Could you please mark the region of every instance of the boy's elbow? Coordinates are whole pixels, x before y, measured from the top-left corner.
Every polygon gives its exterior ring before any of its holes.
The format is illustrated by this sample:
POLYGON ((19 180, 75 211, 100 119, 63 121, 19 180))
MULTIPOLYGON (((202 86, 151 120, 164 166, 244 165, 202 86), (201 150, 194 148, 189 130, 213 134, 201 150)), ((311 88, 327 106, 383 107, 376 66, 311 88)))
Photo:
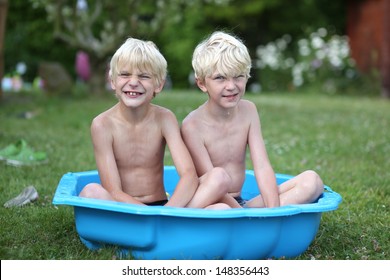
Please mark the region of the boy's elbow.
POLYGON ((195 185, 197 187, 199 184, 199 179, 197 175, 196 170, 193 168, 187 168, 187 169, 183 171, 180 177, 184 179, 184 177, 188 185, 195 185))
POLYGON ((188 176, 189 180, 191 185, 193 185, 197 188, 198 187, 200 183, 199 178, 197 175, 196 171, 191 172, 188 176))

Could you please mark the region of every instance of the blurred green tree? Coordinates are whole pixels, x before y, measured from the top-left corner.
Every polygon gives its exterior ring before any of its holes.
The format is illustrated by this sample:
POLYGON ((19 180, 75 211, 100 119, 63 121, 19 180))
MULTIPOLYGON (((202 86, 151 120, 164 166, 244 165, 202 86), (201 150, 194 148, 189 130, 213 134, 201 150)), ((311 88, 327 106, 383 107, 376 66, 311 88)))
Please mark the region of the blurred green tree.
POLYGON ((43 60, 59 61, 75 77, 74 67, 76 52, 81 50, 88 53, 92 66, 91 91, 100 93, 104 88, 106 67, 112 53, 128 36, 155 41, 168 61, 169 74, 175 88, 189 87, 188 78, 191 71, 191 55, 196 44, 212 31, 221 29, 235 33, 243 39, 254 58, 257 46, 264 44, 287 33, 294 37, 325 26, 328 30, 337 29, 337 34, 343 34, 345 14, 342 1, 310 0, 301 1, 263 0, 137 0, 124 0, 120 1, 102 0, 98 1, 54 0, 14 0, 9 3, 5 44, 5 72, 13 72, 16 64, 21 61, 27 64, 26 78, 31 81, 37 73, 37 66, 43 60))
MULTIPOLYGON (((92 1, 80 0, 76 1, 68 0, 29 0, 36 7, 45 8, 49 21, 54 25, 54 37, 61 40, 74 49, 85 51, 89 54, 92 71, 89 83, 93 92, 101 92, 103 88, 103 79, 109 57, 121 42, 127 37, 136 37, 155 41, 166 57, 169 63, 169 73, 176 87, 188 87, 188 78, 191 71, 191 54, 197 42, 210 32, 221 27, 225 22, 228 26, 242 21, 241 31, 248 27, 246 17, 260 15, 265 8, 270 7, 282 2, 281 0, 264 1, 252 0, 243 1, 227 0, 216 0, 212 1, 200 0, 187 1, 183 0, 125 0, 118 3, 110 0, 92 1)), ((230 31, 235 31, 234 28, 226 28, 230 31)))
MULTIPOLYGON (((8 8, 8 1, 6 0, 0 0, 0 83, 3 77, 4 67, 4 57, 3 53, 4 39, 5 28, 7 12, 8 8)), ((1 83, 0 84, 0 100, 2 99, 3 93, 1 83)))
POLYGON ((76 51, 63 42, 53 37, 53 33, 52 24, 46 20, 46 11, 42 8, 37 8, 33 9, 30 4, 24 0, 13 0, 8 2, 8 10, 5 34, 4 46, 5 64, 5 74, 12 75, 16 70, 16 65, 20 62, 24 62, 27 67, 26 72, 23 76, 24 81, 32 82, 38 74, 38 66, 43 61, 54 61, 61 62, 69 73, 74 74, 73 63, 76 51))
POLYGON ((46 9, 48 21, 52 23, 55 38, 60 40, 68 46, 75 50, 82 50, 88 54, 91 68, 91 77, 88 82, 91 92, 96 94, 101 93, 105 90, 107 64, 109 57, 116 48, 121 43, 128 37, 144 37, 149 31, 156 32, 158 24, 154 22, 158 17, 158 1, 146 0, 133 0, 121 1, 120 5, 117 2, 108 0, 94 1, 77 0, 79 1, 65 0, 30 0, 34 7, 38 8, 42 8, 46 9))

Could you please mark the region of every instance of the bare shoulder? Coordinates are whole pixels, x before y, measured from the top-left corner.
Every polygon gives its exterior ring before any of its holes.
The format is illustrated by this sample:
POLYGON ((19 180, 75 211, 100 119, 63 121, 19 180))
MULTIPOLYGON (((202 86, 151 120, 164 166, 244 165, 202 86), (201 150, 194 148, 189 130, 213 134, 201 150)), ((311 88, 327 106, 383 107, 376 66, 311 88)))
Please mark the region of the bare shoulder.
POLYGON ((202 114, 202 106, 198 108, 189 113, 183 120, 182 125, 182 131, 186 131, 190 130, 195 129, 199 126, 200 120, 201 118, 200 117, 202 114))
POLYGON ((154 114, 157 120, 158 120, 161 122, 167 121, 171 121, 176 120, 176 117, 173 112, 169 109, 168 108, 157 105, 152 105, 153 111, 154 109, 154 114))
POLYGON ((179 125, 175 115, 170 109, 161 106, 155 105, 153 105, 153 120, 155 125, 159 126, 162 130, 163 135, 167 136, 170 133, 174 131, 179 131, 179 125))
POLYGON ((112 126, 111 125, 113 120, 112 121, 112 117, 114 109, 115 108, 111 108, 101 113, 95 117, 92 121, 91 126, 91 130, 94 131, 106 130, 107 129, 112 126))
POLYGON ((242 109, 247 110, 249 110, 251 112, 257 112, 257 108, 254 102, 250 101, 251 100, 242 99, 239 104, 241 105, 239 105, 242 109))
POLYGON ((114 107, 103 112, 98 115, 93 119, 90 127, 90 131, 93 142, 97 145, 101 146, 103 142, 107 143, 113 140, 114 133, 115 127, 115 119, 114 115, 115 111, 114 107))
POLYGON ((259 113, 257 107, 255 103, 249 100, 241 100, 239 104, 240 116, 250 121, 251 122, 255 119, 259 119, 259 113))

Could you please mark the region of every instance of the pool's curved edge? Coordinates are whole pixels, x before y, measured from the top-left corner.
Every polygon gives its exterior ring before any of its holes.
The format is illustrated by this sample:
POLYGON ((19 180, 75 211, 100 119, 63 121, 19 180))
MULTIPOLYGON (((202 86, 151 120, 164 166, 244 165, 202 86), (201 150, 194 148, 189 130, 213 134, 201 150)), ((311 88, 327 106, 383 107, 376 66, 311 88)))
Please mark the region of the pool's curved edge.
MULTIPOLYGON (((256 259, 289 257, 294 257, 304 252, 315 238, 320 222, 322 212, 336 210, 342 198, 327 185, 323 194, 316 203, 270 208, 233 209, 221 211, 157 206, 151 207, 134 205, 112 201, 107 201, 79 197, 78 193, 86 183, 97 180, 98 174, 96 170, 63 174, 53 198, 53 204, 74 206, 76 227, 77 231, 82 242, 90 249, 95 250, 106 244, 111 244, 130 249, 135 256, 146 259, 174 259, 183 258, 206 259, 218 256, 224 259, 256 259), (247 245, 242 248, 242 243, 232 245, 233 240, 246 236, 247 245), (201 235, 205 232, 214 232, 218 230, 223 231, 214 235, 215 240, 208 240, 209 235, 201 235), (204 242, 206 250, 197 251, 200 237, 205 238, 204 242), (140 232, 148 231, 151 238, 140 238, 145 234, 131 235, 133 231, 140 232), (113 227, 113 222, 119 230, 114 234, 110 231, 101 230, 113 227), (192 227, 187 227, 189 222, 202 232, 196 232, 192 227), (251 232, 262 233, 253 235, 251 240, 247 235, 251 232), (181 236, 186 236, 185 242, 179 243, 181 236), (221 240, 220 236, 225 236, 225 241, 221 240), (161 229, 160 224, 168 225, 161 229), (178 255, 178 249, 184 255, 178 255), (141 228, 135 229, 138 224, 141 228), (230 235, 235 233, 234 237, 230 235)), ((256 194, 257 186, 253 184, 254 171, 248 170, 247 174, 252 186, 245 191, 251 195, 256 194)), ((284 174, 276 174, 278 181, 286 181, 294 176, 284 174)), ((174 167, 167 166, 165 170, 171 172, 175 171, 174 167)), ((178 174, 171 174, 166 177, 174 177, 178 174)))
MULTIPOLYGON (((82 178, 89 177, 97 177, 97 170, 90 170, 92 171, 74 172, 69 172, 63 175, 59 183, 53 199, 53 205, 65 205, 90 208, 134 214, 143 215, 152 215, 175 216, 187 217, 206 218, 224 218, 247 217, 256 217, 260 216, 269 217, 284 215, 289 215, 298 214, 300 211, 295 207, 290 206, 270 209, 233 209, 222 211, 218 211, 202 209, 169 207, 163 206, 158 206, 150 207, 135 205, 113 201, 107 201, 96 199, 79 197, 77 194, 77 185, 82 178)), ((164 168, 169 171, 173 167, 168 166, 164 168)))
MULTIPOLYGON (((65 205, 92 208, 111 211, 143 215, 154 215, 173 216, 203 218, 227 218, 250 217, 265 217, 288 216, 295 215, 300 213, 317 212, 324 212, 336 210, 342 199, 340 195, 332 190, 329 186, 325 186, 325 190, 323 194, 317 202, 309 204, 290 205, 276 208, 253 208, 249 209, 245 208, 224 210, 225 211, 219 211, 203 209, 183 208, 160 206, 148 207, 112 201, 106 201, 97 199, 85 198, 77 196, 77 185, 86 178, 94 177, 98 177, 97 169, 92 171, 74 172, 69 172, 63 175, 59 183, 52 201, 53 205, 65 205)), ((284 181, 294 177, 290 175, 277 173, 276 176, 278 181, 284 181)), ((174 166, 166 166, 165 171, 175 172, 174 166)), ((254 176, 253 170, 246 170, 247 175, 254 176)))

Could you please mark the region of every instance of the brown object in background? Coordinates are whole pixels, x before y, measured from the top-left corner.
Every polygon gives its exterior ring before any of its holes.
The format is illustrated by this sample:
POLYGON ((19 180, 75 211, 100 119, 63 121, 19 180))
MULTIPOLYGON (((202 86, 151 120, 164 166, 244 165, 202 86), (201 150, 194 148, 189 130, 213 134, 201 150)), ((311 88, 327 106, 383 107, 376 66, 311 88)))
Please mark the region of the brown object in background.
POLYGON ((371 75, 373 70, 377 70, 380 75, 381 89, 381 93, 383 97, 390 98, 390 0, 349 0, 347 10, 347 34, 350 40, 350 44, 352 55, 357 64, 358 69, 363 73, 371 75))

